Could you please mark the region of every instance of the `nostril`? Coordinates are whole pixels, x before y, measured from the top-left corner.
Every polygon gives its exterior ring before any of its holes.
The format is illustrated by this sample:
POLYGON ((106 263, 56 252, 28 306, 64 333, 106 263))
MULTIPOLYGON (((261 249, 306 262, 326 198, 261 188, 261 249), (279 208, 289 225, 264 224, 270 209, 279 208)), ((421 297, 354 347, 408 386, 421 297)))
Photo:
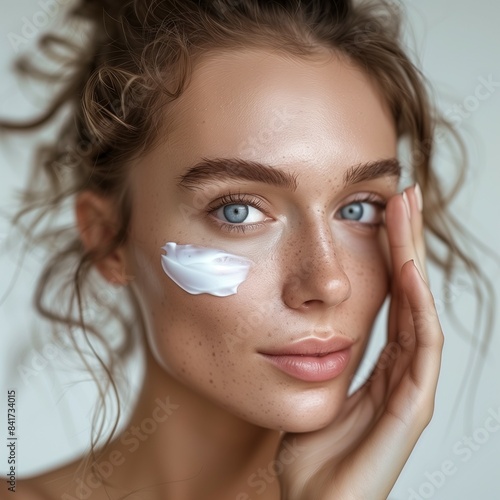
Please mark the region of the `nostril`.
POLYGON ((316 305, 316 304, 320 304, 323 302, 319 300, 307 300, 309 301, 305 301, 304 304, 305 307, 312 307, 316 305))

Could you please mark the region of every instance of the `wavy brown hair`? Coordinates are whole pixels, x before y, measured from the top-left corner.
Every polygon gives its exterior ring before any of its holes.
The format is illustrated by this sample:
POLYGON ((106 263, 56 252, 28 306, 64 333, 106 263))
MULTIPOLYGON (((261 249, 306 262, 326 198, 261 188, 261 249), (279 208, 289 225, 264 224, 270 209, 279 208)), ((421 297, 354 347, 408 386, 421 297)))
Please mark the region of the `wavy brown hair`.
MULTIPOLYGON (((433 162, 436 130, 444 130, 463 160, 466 152, 458 133, 438 112, 431 101, 428 82, 410 59, 401 40, 402 21, 401 6, 387 1, 311 0, 82 0, 67 13, 66 26, 83 34, 78 42, 71 32, 64 34, 48 33, 39 39, 39 48, 45 56, 60 66, 50 73, 36 65, 32 53, 19 58, 16 67, 22 75, 59 84, 59 89, 42 115, 24 123, 1 121, 2 133, 44 129, 65 110, 66 116, 54 141, 38 147, 32 178, 22 196, 22 205, 13 218, 13 223, 25 231, 28 245, 50 242, 55 252, 44 268, 35 293, 36 308, 42 316, 67 329, 70 339, 82 333, 107 377, 95 379, 103 401, 110 389, 119 404, 120 400, 115 374, 120 362, 130 350, 132 328, 130 318, 112 301, 104 301, 109 316, 120 320, 124 341, 118 348, 106 340, 105 329, 85 317, 84 301, 104 302, 98 288, 92 282, 90 270, 95 262, 127 241, 131 207, 128 185, 128 169, 145 150, 153 147, 175 117, 172 104, 188 85, 194 62, 211 52, 259 47, 302 58, 313 57, 325 48, 342 55, 365 71, 380 88, 392 111, 399 140, 407 142, 409 154, 407 169, 408 181, 419 183, 425 196, 424 217, 429 259, 443 270, 447 285, 457 273, 465 270, 477 298, 477 323, 486 317, 481 334, 474 337, 484 350, 492 331, 492 285, 474 259, 474 248, 489 251, 449 212, 449 205, 463 183, 466 165, 458 163, 455 179, 446 179, 446 190, 433 162), (84 250, 75 227, 48 229, 43 222, 50 219, 84 190, 92 190, 115 200, 119 218, 115 241, 99 253, 84 250), (60 298, 54 307, 54 292, 60 298), (96 338, 101 348, 94 348, 96 338), (61 313, 61 302, 67 305, 61 313)), ((101 413, 92 436, 92 451, 103 436, 105 413, 101 413)), ((132 291, 127 290, 129 309, 142 322, 138 302, 132 291)), ((119 416, 118 412, 114 425, 103 446, 112 439, 119 416)))

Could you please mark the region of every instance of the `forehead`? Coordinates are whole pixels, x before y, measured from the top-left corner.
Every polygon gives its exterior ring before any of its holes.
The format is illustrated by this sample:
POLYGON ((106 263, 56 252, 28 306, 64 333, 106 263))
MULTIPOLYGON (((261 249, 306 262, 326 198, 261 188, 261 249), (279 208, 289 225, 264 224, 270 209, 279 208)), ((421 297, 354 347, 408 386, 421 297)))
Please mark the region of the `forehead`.
POLYGON ((359 68, 333 52, 325 52, 322 57, 305 58, 259 49, 211 53, 201 58, 194 67, 191 79, 184 93, 172 103, 170 128, 167 140, 172 152, 182 151, 183 164, 197 160, 201 156, 233 156, 276 164, 316 163, 334 161, 349 164, 394 155, 396 150, 396 135, 393 117, 376 84, 359 68))

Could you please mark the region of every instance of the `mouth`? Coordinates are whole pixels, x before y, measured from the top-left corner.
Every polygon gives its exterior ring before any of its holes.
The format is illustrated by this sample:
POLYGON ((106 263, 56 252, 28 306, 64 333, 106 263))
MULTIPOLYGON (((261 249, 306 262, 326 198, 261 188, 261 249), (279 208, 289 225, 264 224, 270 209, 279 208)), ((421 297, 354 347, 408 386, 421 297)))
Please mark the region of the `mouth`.
POLYGON ((315 338, 311 338, 285 347, 258 353, 275 367, 293 378, 309 382, 322 382, 334 379, 340 375, 348 365, 351 355, 351 347, 354 342, 346 337, 335 337, 326 341, 315 338))

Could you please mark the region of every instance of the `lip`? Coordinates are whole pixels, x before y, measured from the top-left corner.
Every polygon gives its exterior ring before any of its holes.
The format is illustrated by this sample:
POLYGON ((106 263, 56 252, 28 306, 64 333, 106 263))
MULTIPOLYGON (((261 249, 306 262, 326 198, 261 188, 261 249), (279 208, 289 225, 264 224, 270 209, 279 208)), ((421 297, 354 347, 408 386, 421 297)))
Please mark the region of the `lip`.
POLYGON ((346 337, 335 337, 327 340, 311 338, 283 347, 268 350, 259 353, 276 367, 288 375, 301 380, 311 382, 321 382, 333 379, 341 374, 348 364, 351 354, 351 347, 354 342, 346 337))

